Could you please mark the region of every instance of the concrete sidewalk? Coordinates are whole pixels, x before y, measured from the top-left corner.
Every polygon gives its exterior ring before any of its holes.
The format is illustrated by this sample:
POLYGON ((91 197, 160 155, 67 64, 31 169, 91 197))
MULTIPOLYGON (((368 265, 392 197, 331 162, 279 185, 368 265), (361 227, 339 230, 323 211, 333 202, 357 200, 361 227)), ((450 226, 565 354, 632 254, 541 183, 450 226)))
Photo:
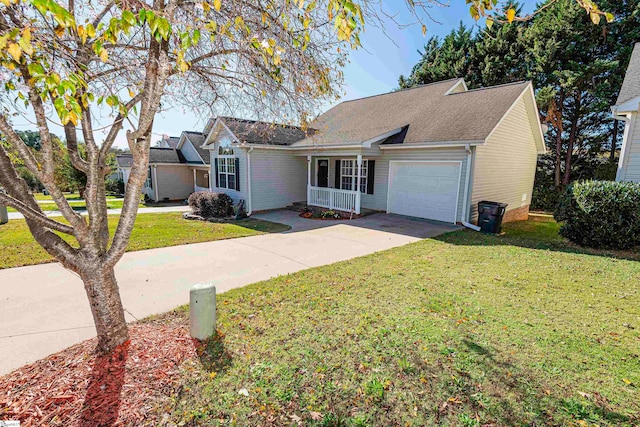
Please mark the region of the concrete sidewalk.
MULTIPOLYGON (((188 302, 190 287, 197 283, 214 283, 219 293, 276 276, 352 258, 398 246, 457 229, 453 226, 383 214, 377 214, 351 221, 318 221, 302 219, 291 211, 278 211, 255 216, 261 219, 290 224, 293 228, 288 232, 127 253, 115 268, 128 321, 167 311, 188 302)), ((56 263, 0 270, 0 310, 2 317, 0 324, 0 375, 94 336, 95 332, 89 307, 81 280, 56 263)))
MULTIPOLYGON (((153 213, 182 212, 188 211, 191 209, 187 206, 168 206, 166 207, 148 207, 138 208, 138 214, 153 213)), ((17 212, 9 212, 8 215, 9 220, 16 219, 24 219, 24 217, 21 213, 17 212)), ((58 211, 45 211, 46 217, 60 217, 63 215, 58 211)), ((108 215, 118 215, 121 213, 121 209, 107 209, 108 215)), ((79 210, 75 211, 83 215, 87 215, 87 210, 79 210)))

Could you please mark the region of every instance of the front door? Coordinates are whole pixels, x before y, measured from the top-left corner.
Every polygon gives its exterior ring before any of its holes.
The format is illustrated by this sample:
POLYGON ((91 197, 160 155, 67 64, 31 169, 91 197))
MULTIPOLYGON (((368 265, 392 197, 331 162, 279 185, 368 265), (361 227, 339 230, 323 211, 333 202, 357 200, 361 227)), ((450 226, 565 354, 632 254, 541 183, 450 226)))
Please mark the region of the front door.
POLYGON ((329 159, 318 159, 317 164, 317 186, 326 188, 328 187, 329 167, 329 159))

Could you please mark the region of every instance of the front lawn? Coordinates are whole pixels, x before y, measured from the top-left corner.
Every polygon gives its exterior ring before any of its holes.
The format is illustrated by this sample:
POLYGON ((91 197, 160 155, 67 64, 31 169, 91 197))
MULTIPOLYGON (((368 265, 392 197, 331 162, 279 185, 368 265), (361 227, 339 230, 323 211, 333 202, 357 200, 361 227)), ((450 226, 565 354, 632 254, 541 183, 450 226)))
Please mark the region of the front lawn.
MULTIPOLYGON (((247 219, 225 223, 214 223, 184 220, 181 213, 155 213, 151 214, 138 214, 136 224, 131 236, 128 251, 132 251, 233 238, 242 237, 266 233, 286 231, 289 227, 284 225, 253 219, 247 219)), ((24 220, 12 220, 5 224, 0 226, 0 269, 28 265, 39 264, 53 261, 52 257, 45 252, 33 239, 24 220)), ((118 215, 109 216, 110 231, 114 233, 117 223, 118 215)))
MULTIPOLYGON (((640 265, 636 253, 612 254, 580 250, 556 236, 557 226, 550 218, 505 225, 506 235, 495 237, 464 230, 373 255, 289 275, 231 291, 218 297, 218 327, 220 334, 197 359, 183 365, 180 391, 159 407, 162 416, 179 425, 304 426, 412 426, 441 425, 464 426, 528 425, 638 425, 640 418, 640 265)), ((177 312, 188 323, 185 307, 177 312)), ((176 312, 167 317, 174 322, 176 312)))
MULTIPOLYGON (((77 200, 73 200, 68 198, 68 202, 71 207, 75 210, 86 210, 86 202, 82 199, 77 200)), ((41 203, 39 205, 40 209, 46 212, 49 211, 59 211, 58 205, 53 202, 41 203)), ((107 199, 107 209, 118 209, 122 208, 123 204, 123 200, 115 200, 107 199)), ((18 212, 13 208, 7 207, 7 212, 18 212)))

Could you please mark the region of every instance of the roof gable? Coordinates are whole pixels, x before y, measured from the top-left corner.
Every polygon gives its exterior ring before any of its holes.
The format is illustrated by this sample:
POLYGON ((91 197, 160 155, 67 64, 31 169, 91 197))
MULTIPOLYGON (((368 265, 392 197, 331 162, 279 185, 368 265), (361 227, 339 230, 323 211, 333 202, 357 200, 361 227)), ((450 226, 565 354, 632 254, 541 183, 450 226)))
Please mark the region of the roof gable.
POLYGON ((635 44, 634 48, 619 95, 616 102, 616 105, 620 105, 640 96, 640 42, 635 44))
POLYGON ((210 156, 207 150, 202 148, 205 141, 205 137, 201 132, 189 131, 183 131, 178 146, 177 145, 178 150, 182 151, 188 163, 199 163, 210 164, 210 156), (190 156, 184 154, 189 152, 189 151, 194 154, 190 156), (190 148, 184 148, 187 143, 190 148))
POLYGON ((224 128, 235 142, 240 143, 281 146, 289 146, 296 142, 301 140, 314 131, 313 129, 304 130, 300 127, 260 121, 242 119, 231 117, 218 117, 215 124, 211 126, 206 138, 207 144, 211 143, 213 135, 220 131, 220 128, 224 128))

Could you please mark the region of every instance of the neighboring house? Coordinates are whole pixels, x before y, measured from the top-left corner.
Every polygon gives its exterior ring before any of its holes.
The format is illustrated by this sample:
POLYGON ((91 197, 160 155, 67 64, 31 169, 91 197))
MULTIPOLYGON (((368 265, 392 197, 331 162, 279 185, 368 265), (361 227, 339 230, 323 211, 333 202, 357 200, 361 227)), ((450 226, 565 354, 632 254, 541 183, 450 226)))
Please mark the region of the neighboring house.
MULTIPOLYGON (((201 148, 205 136, 198 132, 188 132, 184 131, 179 138, 173 137, 163 139, 158 146, 150 148, 149 167, 148 177, 142 192, 150 199, 157 202, 161 201, 184 200, 195 191, 209 191, 210 187, 209 170, 209 152, 201 148)), ((125 183, 125 192, 132 164, 132 158, 130 154, 116 156, 119 173, 125 183)))
POLYGON ((505 221, 527 218, 535 175, 537 156, 546 151, 532 84, 528 81, 469 91, 463 79, 455 79, 342 103, 319 116, 311 125, 312 130, 306 133, 299 128, 221 117, 211 120, 206 127, 203 147, 210 152, 213 191, 225 192, 235 200, 245 200, 248 213, 285 207, 295 202, 305 202, 309 205, 356 213, 366 209, 449 222, 470 222, 477 217, 477 201, 486 200, 508 203, 505 221))
POLYGON ((616 177, 616 181, 629 181, 640 182, 640 119, 639 115, 640 109, 640 43, 637 43, 634 48, 628 68, 615 106, 612 107, 613 115, 614 119, 625 121, 625 128, 616 177))
POLYGON ((177 148, 178 145, 180 141, 180 137, 172 137, 164 135, 162 139, 158 144, 157 146, 161 148, 177 148))

